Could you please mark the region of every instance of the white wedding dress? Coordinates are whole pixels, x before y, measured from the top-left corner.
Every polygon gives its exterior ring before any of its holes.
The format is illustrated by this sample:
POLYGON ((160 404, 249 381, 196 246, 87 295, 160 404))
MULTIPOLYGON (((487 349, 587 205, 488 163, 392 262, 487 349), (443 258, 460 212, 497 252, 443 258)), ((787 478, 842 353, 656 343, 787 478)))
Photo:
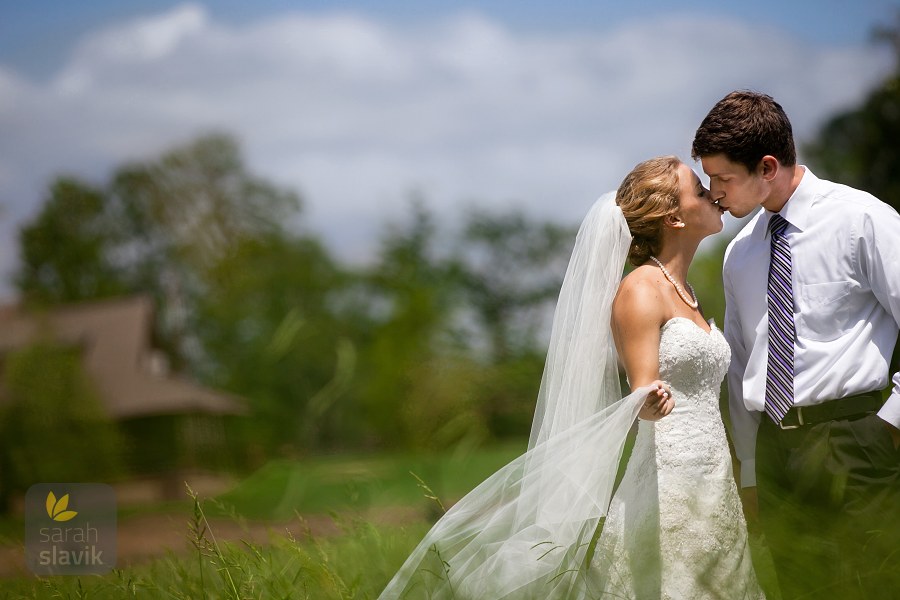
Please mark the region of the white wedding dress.
POLYGON ((661 378, 670 384, 676 404, 671 414, 656 422, 639 420, 637 438, 622 481, 613 498, 592 563, 601 598, 668 599, 722 598, 726 599, 763 598, 751 563, 746 526, 732 472, 731 458, 719 409, 719 389, 730 360, 730 347, 714 325, 709 333, 688 318, 675 317, 662 326, 659 356, 661 378))

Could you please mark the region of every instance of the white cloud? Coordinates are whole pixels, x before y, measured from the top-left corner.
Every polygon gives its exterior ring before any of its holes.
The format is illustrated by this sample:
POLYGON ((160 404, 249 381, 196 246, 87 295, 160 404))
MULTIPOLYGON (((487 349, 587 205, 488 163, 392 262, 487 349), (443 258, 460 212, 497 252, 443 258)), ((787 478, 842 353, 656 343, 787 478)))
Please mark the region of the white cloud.
MULTIPOLYGON (((889 55, 869 47, 824 47, 793 40, 787 33, 721 20, 659 16, 595 36, 582 32, 520 33, 472 12, 412 29, 349 13, 317 15, 295 13, 231 27, 216 21, 201 5, 187 4, 166 13, 132 21, 89 35, 73 50, 69 61, 50 82, 38 83, 0 67, 0 200, 7 210, 0 222, 4 238, 35 209, 51 176, 63 171, 100 179, 123 161, 153 154, 213 128, 236 132, 255 171, 304 192, 312 222, 344 257, 364 257, 386 218, 402 215, 410 189, 420 190, 441 216, 451 219, 468 203, 519 204, 542 216, 577 222, 595 196, 616 185, 632 164, 655 154, 676 153, 687 159, 694 129, 711 105, 731 89, 749 87, 773 93, 791 115, 798 138, 808 138, 824 117, 859 100, 889 69, 889 55)), ((0 269, 8 273, 14 261, 4 247, 0 269)))
POLYGON ((203 8, 194 4, 185 4, 163 15, 135 20, 119 27, 106 30, 89 37, 80 44, 66 69, 60 74, 55 83, 56 90, 63 95, 89 93, 96 84, 94 77, 112 74, 121 71, 127 74, 129 69, 143 63, 153 64, 175 53, 181 44, 195 35, 203 32, 209 26, 207 14, 203 8))

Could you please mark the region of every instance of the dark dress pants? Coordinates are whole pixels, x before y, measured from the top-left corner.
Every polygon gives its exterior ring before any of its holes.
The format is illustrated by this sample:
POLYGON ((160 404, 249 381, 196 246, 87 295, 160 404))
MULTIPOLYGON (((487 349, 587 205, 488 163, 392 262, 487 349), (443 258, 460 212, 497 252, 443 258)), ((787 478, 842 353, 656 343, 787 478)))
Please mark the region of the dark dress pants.
POLYGON ((855 419, 836 420, 791 430, 782 430, 763 414, 757 440, 756 465, 760 521, 773 559, 783 599, 810 598, 872 599, 900 598, 900 451, 894 448, 893 441, 882 420, 874 414, 855 419))

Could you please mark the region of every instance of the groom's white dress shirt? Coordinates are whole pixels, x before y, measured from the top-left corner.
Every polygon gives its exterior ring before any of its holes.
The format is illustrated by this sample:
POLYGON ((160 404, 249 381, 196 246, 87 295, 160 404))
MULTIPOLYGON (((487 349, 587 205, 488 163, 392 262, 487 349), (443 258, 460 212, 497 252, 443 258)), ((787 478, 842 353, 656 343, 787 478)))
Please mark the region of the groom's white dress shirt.
MULTIPOLYGON (((900 324, 900 217, 895 210, 868 193, 818 178, 806 168, 801 182, 779 214, 789 222, 786 233, 791 249, 796 339, 794 361, 794 405, 806 406, 886 387, 891 376, 889 362, 900 324)), ((741 463, 741 483, 743 487, 756 485, 755 458, 756 433, 764 410, 768 344, 767 286, 770 251, 768 223, 772 213, 761 209, 731 242, 726 251, 723 273, 726 302, 725 335, 733 351, 728 376, 729 401, 735 451, 741 463)), ((893 375, 893 392, 878 414, 884 420, 900 428, 900 373, 893 375)))

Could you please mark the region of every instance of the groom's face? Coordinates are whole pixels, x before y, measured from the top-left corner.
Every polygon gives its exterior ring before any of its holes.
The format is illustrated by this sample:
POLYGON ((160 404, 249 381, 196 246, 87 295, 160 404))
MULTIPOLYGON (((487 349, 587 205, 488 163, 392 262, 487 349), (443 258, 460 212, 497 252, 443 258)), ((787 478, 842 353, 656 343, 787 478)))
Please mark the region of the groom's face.
POLYGON ((759 174, 750 171, 742 164, 731 161, 723 153, 701 157, 701 163, 704 171, 710 178, 710 191, 712 199, 734 216, 740 218, 746 216, 765 200, 767 192, 765 182, 759 174))

